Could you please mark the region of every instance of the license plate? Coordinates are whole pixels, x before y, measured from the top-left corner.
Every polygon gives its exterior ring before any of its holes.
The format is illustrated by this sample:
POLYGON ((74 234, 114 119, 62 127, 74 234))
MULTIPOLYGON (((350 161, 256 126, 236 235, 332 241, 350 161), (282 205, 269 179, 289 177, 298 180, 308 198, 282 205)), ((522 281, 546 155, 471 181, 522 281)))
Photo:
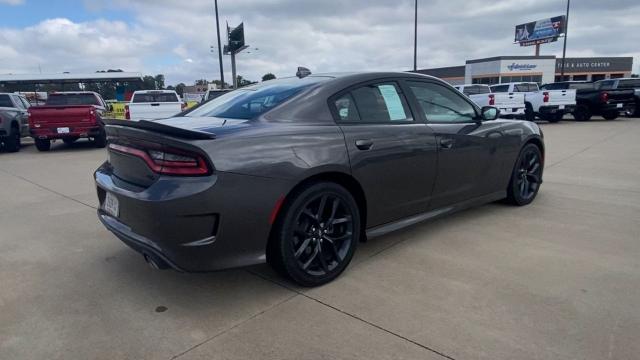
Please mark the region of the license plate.
POLYGON ((559 105, 559 109, 562 110, 566 109, 565 108, 565 105, 559 105))
POLYGON ((112 194, 108 192, 107 191, 103 207, 104 211, 114 217, 118 217, 119 213, 119 203, 117 198, 112 194))
POLYGON ((623 104, 621 103, 619 103, 615 106, 618 108, 622 108, 623 106, 623 104))
POLYGON ((57 133, 62 134, 66 134, 70 132, 70 131, 69 127, 60 127, 62 128, 57 128, 57 133))

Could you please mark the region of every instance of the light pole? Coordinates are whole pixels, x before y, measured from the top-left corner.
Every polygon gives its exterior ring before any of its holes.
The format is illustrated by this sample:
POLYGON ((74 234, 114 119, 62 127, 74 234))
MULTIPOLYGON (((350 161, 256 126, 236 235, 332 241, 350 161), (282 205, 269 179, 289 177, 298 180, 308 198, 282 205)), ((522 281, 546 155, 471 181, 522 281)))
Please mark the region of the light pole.
POLYGON ((413 68, 413 72, 417 71, 417 26, 418 6, 418 0, 415 0, 414 22, 414 49, 413 68))
POLYGON ((222 52, 219 27, 219 22, 218 9, 217 0, 214 0, 215 11, 216 23, 217 38, 218 48, 218 56, 220 73, 221 87, 223 90, 224 88, 224 75, 222 57, 222 52))
POLYGON ((567 0, 567 5, 565 21, 565 32, 563 48, 562 66, 561 69, 561 81, 564 81, 565 69, 566 50, 568 33, 569 16, 570 4, 570 0, 567 0))

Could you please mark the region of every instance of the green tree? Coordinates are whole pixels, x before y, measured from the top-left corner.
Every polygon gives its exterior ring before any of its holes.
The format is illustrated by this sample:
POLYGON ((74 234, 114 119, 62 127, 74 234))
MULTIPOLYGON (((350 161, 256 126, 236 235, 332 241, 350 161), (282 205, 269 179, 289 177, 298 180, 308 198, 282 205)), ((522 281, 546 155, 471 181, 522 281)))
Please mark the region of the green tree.
POLYGON ((184 93, 184 89, 186 85, 184 83, 180 83, 175 86, 175 88, 176 92, 182 97, 184 93))
POLYGON ((156 83, 156 88, 157 90, 161 90, 164 89, 165 85, 165 79, 164 75, 160 74, 157 74, 154 78, 154 79, 156 83))
POLYGON ((266 81, 274 79, 276 79, 276 76, 274 74, 270 73, 267 73, 262 76, 262 81, 266 81))
POLYGON ((246 86, 257 83, 255 82, 244 79, 241 75, 237 75, 237 84, 238 88, 246 86))

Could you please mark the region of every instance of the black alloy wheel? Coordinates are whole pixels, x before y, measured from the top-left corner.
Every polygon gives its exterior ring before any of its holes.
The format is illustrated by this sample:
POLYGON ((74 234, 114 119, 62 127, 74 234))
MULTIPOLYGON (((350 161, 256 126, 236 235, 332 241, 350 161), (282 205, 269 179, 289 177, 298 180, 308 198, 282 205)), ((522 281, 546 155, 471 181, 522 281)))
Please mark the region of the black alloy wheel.
POLYGON ((358 207, 350 193, 341 186, 331 183, 318 183, 308 187, 301 192, 284 211, 284 218, 278 231, 276 256, 278 261, 274 265, 297 283, 304 286, 317 286, 333 280, 346 268, 354 253, 360 234, 360 221, 358 207))
POLYGON ((615 120, 619 115, 618 111, 608 111, 610 112, 606 112, 602 115, 605 120, 615 120))
POLYGON ((539 190, 542 180, 543 165, 541 152, 537 145, 531 144, 527 144, 522 150, 515 164, 508 190, 508 201, 513 204, 521 206, 531 203, 535 198, 539 190))

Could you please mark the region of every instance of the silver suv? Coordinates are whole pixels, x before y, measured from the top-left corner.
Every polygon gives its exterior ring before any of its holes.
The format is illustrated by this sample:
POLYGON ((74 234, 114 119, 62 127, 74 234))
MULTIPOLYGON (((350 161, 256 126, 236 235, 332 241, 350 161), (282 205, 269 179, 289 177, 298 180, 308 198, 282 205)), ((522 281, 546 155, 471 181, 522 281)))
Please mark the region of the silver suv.
POLYGON ((29 136, 28 114, 27 109, 31 106, 23 95, 10 93, 0 93, 0 142, 8 152, 16 152, 20 150, 21 141, 21 137, 29 136))

